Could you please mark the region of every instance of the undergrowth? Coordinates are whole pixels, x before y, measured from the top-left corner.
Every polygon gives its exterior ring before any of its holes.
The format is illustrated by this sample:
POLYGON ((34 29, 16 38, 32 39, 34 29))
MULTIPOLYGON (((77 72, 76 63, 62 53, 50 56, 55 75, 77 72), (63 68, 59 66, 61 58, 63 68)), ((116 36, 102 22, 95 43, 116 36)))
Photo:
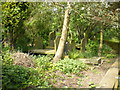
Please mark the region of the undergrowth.
POLYGON ((85 52, 83 53, 77 50, 72 50, 74 51, 69 52, 69 54, 68 54, 71 59, 82 58, 91 58, 92 57, 91 52, 85 52))
POLYGON ((57 62, 55 66, 56 70, 59 70, 65 73, 72 73, 77 74, 81 71, 89 69, 88 68, 86 64, 80 61, 72 59, 66 58, 68 59, 61 60, 58 62, 57 62))
POLYGON ((2 53, 2 68, 3 66, 2 73, 2 87, 4 90, 11 89, 25 89, 29 87, 34 86, 35 89, 44 88, 51 88, 53 87, 52 84, 49 83, 49 79, 53 79, 57 77, 57 76, 54 75, 54 71, 58 70, 64 72, 65 74, 69 73, 67 74, 73 73, 77 75, 80 71, 86 70, 88 69, 87 65, 80 61, 72 59, 65 59, 61 60, 56 63, 53 64, 51 61, 52 58, 47 56, 40 56, 42 55, 36 56, 32 56, 33 60, 34 64, 35 62, 35 66, 34 68, 21 66, 13 64, 12 53, 8 50, 4 50, 2 53))
POLYGON ((36 65, 37 68, 42 68, 42 70, 46 71, 51 69, 52 67, 52 65, 51 58, 47 56, 42 56, 38 55, 40 56, 33 56, 34 60, 33 60, 36 65))
POLYGON ((17 65, 13 65, 13 60, 11 56, 11 52, 8 51, 10 50, 6 50, 2 52, 2 58, 3 56, 2 60, 3 64, 2 62, 2 89, 6 90, 9 89, 19 89, 17 88, 21 89, 26 88, 32 86, 34 86, 36 88, 49 88, 53 86, 51 85, 47 82, 48 78, 46 75, 46 74, 45 70, 46 72, 50 66, 49 67, 50 63, 48 62, 47 62, 49 58, 45 57, 34 58, 36 63, 36 67, 34 68, 26 67, 17 65))
MULTIPOLYGON (((98 56, 99 46, 99 45, 98 41, 96 41, 88 40, 88 45, 87 43, 85 52, 80 52, 82 51, 78 50, 75 49, 69 52, 68 54, 71 59, 82 58, 89 58, 98 56)), ((101 56, 108 58, 116 58, 117 56, 118 55, 114 53, 116 52, 110 48, 110 47, 105 44, 103 44, 102 53, 101 51, 101 56)))

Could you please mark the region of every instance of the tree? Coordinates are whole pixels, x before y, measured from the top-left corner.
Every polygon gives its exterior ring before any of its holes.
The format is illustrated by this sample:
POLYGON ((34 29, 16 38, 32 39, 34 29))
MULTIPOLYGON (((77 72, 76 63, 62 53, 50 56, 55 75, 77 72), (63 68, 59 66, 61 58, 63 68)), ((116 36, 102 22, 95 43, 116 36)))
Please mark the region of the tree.
POLYGON ((43 44, 43 48, 47 48, 46 47, 49 43, 48 44, 49 33, 54 31, 57 32, 59 31, 60 33, 61 31, 63 19, 63 13, 64 15, 63 10, 64 12, 63 8, 59 7, 51 2, 47 3, 49 2, 38 2, 36 3, 30 3, 30 7, 29 5, 31 11, 30 15, 26 21, 25 19, 25 23, 26 33, 30 40, 29 43, 30 46, 31 44, 31 48, 36 48, 37 50, 37 47, 35 47, 35 41, 37 40, 37 36, 38 38, 41 37, 40 40, 41 38, 43 42, 37 42, 43 44))
POLYGON ((53 62, 56 62, 61 59, 63 54, 65 42, 66 42, 68 30, 69 26, 70 14, 70 4, 71 3, 67 2, 67 9, 65 11, 64 20, 62 32, 61 37, 59 43, 58 48, 56 52, 54 59, 53 57, 53 62))
POLYGON ((23 22, 26 18, 28 14, 28 9, 29 3, 21 2, 5 2, 3 3, 2 4, 2 16, 3 16, 2 20, 2 24, 4 29, 3 34, 3 39, 4 37, 3 41, 7 41, 9 44, 9 45, 11 48, 12 49, 16 47, 16 43, 19 38, 21 38, 22 35, 23 37, 24 32, 25 32, 23 28, 24 24, 23 26, 23 22))

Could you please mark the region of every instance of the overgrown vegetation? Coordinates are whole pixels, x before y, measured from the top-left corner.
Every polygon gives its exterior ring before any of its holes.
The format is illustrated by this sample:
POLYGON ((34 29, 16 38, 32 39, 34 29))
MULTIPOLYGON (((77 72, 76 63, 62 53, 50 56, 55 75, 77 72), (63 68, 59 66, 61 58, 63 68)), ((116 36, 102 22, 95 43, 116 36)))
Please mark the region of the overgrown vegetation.
MULTIPOLYGON (((86 47, 86 51, 84 52, 79 51, 81 50, 75 50, 75 49, 69 52, 68 54, 71 59, 82 58, 86 58, 97 57, 98 55, 98 49, 99 45, 98 41, 93 41, 89 40, 87 46, 86 47)), ((114 50, 113 50, 108 46, 104 44, 103 43, 102 55, 103 57, 110 58, 116 58, 117 55, 115 54, 114 50)))
POLYGON ((72 50, 74 51, 69 52, 69 56, 71 59, 82 58, 89 58, 94 56, 91 54, 92 53, 87 51, 85 52, 84 53, 77 50, 72 50))
POLYGON ((42 68, 42 70, 46 71, 52 68, 52 65, 51 58, 46 56, 34 56, 33 59, 34 57, 34 61, 36 64, 37 69, 38 68, 42 68))
POLYGON ((56 63, 55 67, 56 69, 61 71, 65 73, 69 73, 68 74, 72 73, 76 74, 80 72, 81 71, 89 69, 88 68, 86 64, 82 62, 77 60, 71 59, 68 58, 68 59, 61 60, 57 63, 56 63))
POLYGON ((11 56, 11 52, 10 54, 9 50, 7 50, 3 52, 2 55, 3 56, 2 61, 3 62, 2 65, 3 69, 2 70, 2 80, 3 78, 2 87, 4 89, 19 89, 17 88, 22 89, 30 86, 34 86, 34 88, 36 88, 40 87, 38 88, 45 87, 43 88, 47 87, 51 87, 48 85, 47 78, 49 78, 45 76, 45 71, 43 70, 49 70, 47 69, 49 66, 49 62, 45 62, 47 63, 45 64, 43 63, 45 59, 45 61, 46 61, 50 58, 45 57, 41 57, 36 59, 35 62, 37 63, 36 68, 30 68, 29 66, 29 68, 22 66, 17 65, 13 65, 13 60, 11 56))
MULTIPOLYGON (((2 28, 0 27, 2 31, 2 38, 0 35, 0 42, 2 42, 2 45, 0 45, 0 48, 3 47, 0 51, 2 58, 2 64, 3 70, 2 68, 3 89, 7 90, 8 89, 20 89, 33 88, 37 89, 42 88, 47 88, 54 87, 50 84, 49 79, 57 77, 52 74, 57 70, 65 74, 74 74, 79 75, 79 73, 90 68, 86 64, 82 62, 77 60, 77 58, 90 58, 95 56, 99 57, 98 53, 100 52, 100 57, 111 58, 116 58, 117 55, 115 51, 120 51, 120 31, 118 27, 119 26, 118 15, 118 9, 119 3, 110 3, 106 2, 102 3, 82 3, 84 2, 78 3, 74 2, 74 3, 70 2, 68 6, 67 2, 47 2, 49 3, 43 2, 34 3, 28 2, 2 2, 2 10, 2 14, 0 18, 2 17, 2 24, 0 24, 2 28), (18 65, 13 64, 12 54, 18 51, 23 52, 27 52, 32 49, 43 49, 51 43, 48 39, 52 39, 54 43, 53 38, 61 35, 62 31, 62 26, 68 27, 66 30, 67 34, 63 33, 63 39, 59 39, 64 41, 65 42, 58 46, 61 48, 57 54, 61 54, 62 55, 61 51, 64 51, 69 58, 62 59, 55 63, 52 63, 53 57, 54 55, 36 55, 31 56, 36 67, 26 67, 18 65), (64 15, 71 17, 63 23, 64 19, 64 15), (71 5, 69 12, 66 15, 65 11, 71 5), (54 32, 55 35, 52 34, 50 38, 48 33, 54 32), (109 45, 104 41, 109 40, 109 45), (68 23, 69 25, 64 26, 64 23, 68 23), (76 45, 80 46, 79 49, 74 47, 78 46, 76 45), (112 39, 112 45, 110 42, 112 39), (68 39, 65 41, 63 40, 68 39)), ((57 47, 49 47, 50 50, 57 47)), ((81 84, 79 81, 78 83, 80 86, 81 84)), ((57 45, 60 42, 58 41, 57 45)), ((57 58, 61 55, 58 55, 57 58)))
POLYGON ((2 62, 3 68, 2 70, 3 74, 2 72, 3 86, 2 84, 3 89, 17 89, 17 88, 21 89, 29 87, 33 86, 31 87, 34 88, 49 88, 53 86, 49 83, 49 79, 52 78, 56 77, 54 76, 48 75, 51 73, 57 70, 59 70, 64 73, 66 74, 69 73, 69 74, 72 73, 77 74, 81 71, 86 70, 88 69, 87 65, 83 63, 80 61, 79 61, 72 59, 65 59, 60 61, 55 64, 54 65, 51 61, 51 58, 47 56, 40 56, 42 55, 36 56, 32 56, 33 60, 35 64, 35 66, 34 68, 21 66, 19 65, 15 65, 13 64, 12 53, 7 49, 3 52, 2 53, 3 58, 2 60, 3 64, 2 62))

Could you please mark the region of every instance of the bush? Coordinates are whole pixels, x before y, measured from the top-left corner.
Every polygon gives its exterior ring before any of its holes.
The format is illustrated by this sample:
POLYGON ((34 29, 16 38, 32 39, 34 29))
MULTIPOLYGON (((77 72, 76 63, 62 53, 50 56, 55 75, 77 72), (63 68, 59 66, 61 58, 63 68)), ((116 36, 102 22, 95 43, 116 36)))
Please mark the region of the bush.
POLYGON ((3 80, 2 86, 3 84, 3 89, 18 89, 18 88, 20 89, 25 88, 29 86, 43 86, 45 81, 45 77, 44 79, 45 75, 44 72, 41 71, 37 69, 36 70, 31 68, 27 68, 22 66, 16 65, 4 65, 2 70, 3 78, 2 76, 3 80))
POLYGON ((105 56, 107 58, 116 58, 117 56, 117 54, 115 54, 114 50, 113 50, 108 46, 104 44, 103 45, 103 54, 102 52, 103 56, 105 56))
POLYGON ((106 54, 106 58, 116 58, 117 56, 118 55, 112 54, 106 54))
POLYGON ((88 68, 86 64, 82 62, 77 60, 71 59, 67 58, 69 59, 60 60, 60 61, 56 63, 55 67, 56 69, 61 71, 65 73, 72 73, 76 74, 83 70, 87 70, 87 68, 88 68))
POLYGON ((30 75, 28 74, 30 73, 27 69, 20 66, 10 65, 4 65, 2 69, 3 74, 2 72, 3 76, 3 78, 2 76, 3 80, 2 84, 3 86, 2 85, 3 89, 13 89, 14 88, 15 89, 20 88, 20 89, 27 86, 28 80, 30 75))

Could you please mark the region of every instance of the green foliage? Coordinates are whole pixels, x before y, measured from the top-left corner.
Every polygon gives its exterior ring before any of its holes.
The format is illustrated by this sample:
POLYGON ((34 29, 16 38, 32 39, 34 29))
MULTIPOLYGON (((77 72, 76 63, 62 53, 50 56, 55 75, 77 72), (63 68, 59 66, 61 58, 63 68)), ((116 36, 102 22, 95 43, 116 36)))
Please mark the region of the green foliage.
POLYGON ((16 49, 22 51, 27 51, 33 47, 27 46, 30 42, 30 41, 29 37, 25 34, 24 35, 23 33, 22 38, 18 38, 16 41, 16 49))
POLYGON ((103 44, 103 46, 102 55, 106 57, 107 58, 116 58, 117 56, 114 52, 113 54, 113 50, 107 45, 103 44))
POLYGON ((3 58, 2 59, 2 76, 3 80, 2 84, 3 84, 2 88, 5 89, 19 89, 17 88, 21 89, 31 86, 35 86, 36 88, 40 87, 38 88, 44 87, 42 88, 49 87, 50 87, 49 83, 47 81, 48 77, 45 74, 45 70, 48 70, 49 66, 49 63, 51 62, 47 61, 51 58, 43 57, 39 59, 37 57, 36 61, 38 62, 36 62, 38 66, 35 67, 37 68, 29 68, 17 65, 13 65, 13 59, 11 58, 11 54, 9 50, 4 48, 4 51, 2 53, 3 58), (40 63, 39 61, 40 59, 40 63))
POLYGON ((57 62, 55 66, 57 70, 59 70, 65 73, 75 73, 76 74, 83 70, 87 70, 87 65, 86 64, 82 62, 77 60, 71 59, 67 58, 69 59, 59 60, 61 61, 57 62))
MULTIPOLYGON (((54 3, 39 3, 17 2, 3 2, 2 5, 2 24, 4 29, 2 31, 4 41, 14 45, 16 49, 19 49, 23 51, 27 51, 29 49, 34 46, 34 42, 40 35, 40 39, 43 38, 43 44, 45 47, 48 43, 48 36, 49 32, 53 31, 57 31, 56 36, 60 35, 61 33, 63 22, 64 11, 66 6, 66 3, 56 3, 61 5, 64 8, 57 7, 59 6, 52 4, 54 3), (31 47, 27 46, 31 44, 31 47), (53 18, 50 17, 52 16, 53 18)), ((93 56, 97 56, 98 53, 99 43, 100 42, 96 41, 88 40, 88 44, 87 43, 86 50, 84 53, 75 50, 68 53, 71 59, 67 59, 61 60, 55 64, 55 68, 51 62, 51 58, 46 56, 42 56, 34 57, 34 62, 36 63, 36 67, 34 68, 26 68, 22 66, 13 65, 13 60, 11 57, 11 52, 9 51, 10 47, 4 47, 1 54, 3 56, 2 60, 3 70, 3 89, 22 89, 31 85, 35 86, 39 88, 46 87, 50 87, 48 82, 47 80, 52 77, 46 76, 46 72, 51 72, 54 68, 61 71, 65 73, 78 73, 83 70, 87 69, 87 65, 79 61, 72 59, 81 58, 88 58, 93 56)), ((104 38, 107 39, 111 39, 118 40, 119 36, 119 29, 115 29, 118 25, 116 16, 118 16, 116 12, 112 11, 111 11, 106 7, 110 7, 110 5, 103 3, 72 3, 70 22, 68 36, 68 41, 72 41, 73 40, 79 44, 84 37, 83 32, 84 34, 87 30, 91 29, 91 31, 88 36, 88 39, 90 38, 90 39, 94 37, 94 36, 98 38, 99 34, 100 33, 98 33, 102 26, 104 33, 104 38), (95 25, 91 26, 91 22, 92 24, 97 23, 95 22, 100 22, 95 25)), ((117 57, 113 54, 111 54, 111 49, 107 46, 103 45, 103 49, 102 54, 108 58, 112 58, 117 57)), ((81 85, 79 81, 78 83, 80 85, 81 85)), ((2 47, 1 45, 0 48, 2 47)))
MULTIPOLYGON (((16 42, 20 41, 20 39, 24 37, 25 30, 24 27, 23 22, 27 17, 29 15, 28 13, 28 9, 29 3, 25 2, 5 2, 3 3, 2 4, 2 24, 4 29, 2 35, 3 33, 3 39, 6 40, 7 40, 7 41, 11 47, 11 48, 15 47, 13 48, 18 48, 18 47, 17 45, 22 43, 24 42, 18 43, 16 42)), ((26 35, 25 37, 27 37, 26 35)), ((25 43, 27 43, 26 41, 25 43)))
POLYGON ((3 76, 3 84, 2 82, 3 86, 2 85, 3 89, 14 89, 21 88, 19 89, 26 87, 27 85, 30 74, 30 71, 26 70, 28 69, 20 66, 10 65, 3 65, 2 71, 3 73, 2 72, 3 76))
POLYGON ((2 65, 12 65, 13 61, 10 50, 10 47, 6 47, 2 48, 2 54, 1 52, 2 60, 2 65))
POLYGON ((89 82, 89 86, 90 90, 94 89, 92 90, 94 90, 96 86, 94 83, 95 82, 89 82))
POLYGON ((97 56, 99 47, 99 42, 97 41, 88 40, 88 43, 86 47, 86 51, 90 53, 91 53, 92 56, 97 56))
POLYGON ((34 56, 34 62, 36 63, 36 67, 39 68, 43 68, 41 69, 45 71, 51 69, 52 65, 52 64, 51 60, 50 62, 51 58, 47 56, 36 56, 38 57, 34 56))
POLYGON ((83 53, 77 50, 72 50, 74 51, 70 51, 69 54, 68 54, 71 59, 82 58, 88 58, 92 57, 92 56, 91 52, 87 51, 86 51, 83 53))
POLYGON ((94 56, 90 53, 92 52, 85 51, 84 53, 80 52, 79 54, 79 58, 90 58, 94 56))
POLYGON ((79 58, 80 51, 76 50, 72 50, 74 51, 70 51, 68 54, 71 59, 74 59, 79 58))
POLYGON ((114 54, 110 53, 112 54, 106 54, 105 57, 108 58, 116 58, 117 56, 118 55, 114 54))
POLYGON ((46 86, 48 87, 46 83, 45 85, 46 80, 45 75, 45 73, 40 70, 31 68, 27 68, 22 66, 14 65, 3 65, 3 70, 2 68, 3 76, 3 89, 18 89, 18 88, 20 89, 25 88, 29 86, 35 86, 44 87, 42 86, 46 87, 46 86))
POLYGON ((25 23, 25 28, 27 29, 26 32, 27 36, 29 37, 31 41, 32 42, 29 42, 34 44, 34 40, 36 40, 36 37, 40 37, 38 36, 42 37, 43 43, 42 43, 45 48, 48 44, 49 32, 54 31, 56 31, 62 28, 63 18, 62 18, 63 13, 60 13, 62 9, 58 7, 54 7, 53 8, 52 3, 39 2, 37 3, 30 3, 30 7, 31 11, 29 18, 30 19, 25 20, 24 25, 25 23), (52 19, 51 17, 52 15, 52 19))

